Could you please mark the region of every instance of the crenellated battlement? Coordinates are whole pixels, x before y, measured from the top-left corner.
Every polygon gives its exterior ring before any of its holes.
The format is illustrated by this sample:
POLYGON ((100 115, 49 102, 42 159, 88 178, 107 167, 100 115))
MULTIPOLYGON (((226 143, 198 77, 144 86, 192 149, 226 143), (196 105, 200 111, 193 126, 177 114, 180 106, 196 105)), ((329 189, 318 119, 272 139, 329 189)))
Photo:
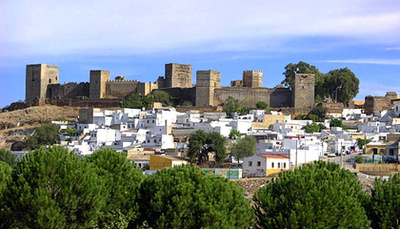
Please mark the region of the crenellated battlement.
POLYGON ((311 107, 314 103, 314 94, 315 76, 312 74, 296 74, 291 84, 291 89, 280 86, 273 88, 263 88, 263 71, 259 70, 244 70, 242 80, 232 80, 229 87, 221 87, 221 73, 214 70, 196 71, 196 85, 192 85, 192 66, 172 63, 165 65, 165 76, 159 76, 155 81, 151 81, 149 77, 145 77, 147 82, 142 82, 136 79, 125 79, 125 75, 117 75, 114 79, 110 79, 110 72, 105 70, 90 70, 90 82, 72 82, 59 84, 58 67, 44 64, 32 65, 27 65, 26 80, 26 97, 29 102, 35 99, 58 99, 88 97, 92 99, 115 98, 123 98, 133 92, 142 95, 146 95, 157 89, 165 90, 169 92, 173 92, 174 97, 180 97, 180 101, 188 100, 200 107, 211 106, 218 106, 223 104, 229 96, 242 100, 246 100, 254 106, 256 102, 261 101, 268 103, 272 107, 283 107, 291 106, 297 108, 311 107))
POLYGON ((262 73, 262 71, 260 70, 244 70, 244 72, 249 72, 258 73, 262 73))
POLYGON ((107 80, 108 83, 113 83, 117 82, 117 83, 132 82, 137 82, 135 83, 141 82, 135 79, 132 80, 107 80))

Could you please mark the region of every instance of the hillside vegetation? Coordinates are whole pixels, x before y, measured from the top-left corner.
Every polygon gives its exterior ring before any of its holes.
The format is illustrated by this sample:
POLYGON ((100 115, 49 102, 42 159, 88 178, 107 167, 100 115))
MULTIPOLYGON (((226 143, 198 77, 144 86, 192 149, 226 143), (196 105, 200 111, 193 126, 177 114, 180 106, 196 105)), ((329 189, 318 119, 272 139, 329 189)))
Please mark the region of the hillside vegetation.
POLYGON ((0 148, 5 148, 9 149, 13 142, 24 140, 25 136, 30 133, 35 129, 40 126, 41 123, 46 122, 57 119, 74 120, 78 118, 79 111, 79 107, 62 107, 56 106, 46 105, 44 106, 40 106, 30 107, 26 109, 17 110, 9 112, 4 112, 0 113, 0 148))

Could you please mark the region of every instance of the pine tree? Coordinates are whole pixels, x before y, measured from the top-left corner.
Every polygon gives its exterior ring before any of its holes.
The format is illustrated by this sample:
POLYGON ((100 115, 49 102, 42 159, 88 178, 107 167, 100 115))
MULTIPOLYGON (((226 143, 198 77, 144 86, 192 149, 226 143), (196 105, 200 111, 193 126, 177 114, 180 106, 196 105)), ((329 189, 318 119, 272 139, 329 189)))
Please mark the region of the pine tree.
POLYGON ((371 203, 368 209, 373 228, 400 228, 400 175, 398 174, 397 173, 387 181, 385 181, 378 179, 376 180, 374 188, 372 192, 371 203))
POLYGON ((106 180, 106 192, 109 193, 108 199, 101 212, 99 215, 99 221, 98 228, 127 228, 129 221, 135 221, 138 216, 138 209, 137 198, 138 188, 143 179, 142 171, 136 167, 134 163, 132 163, 126 159, 126 153, 119 153, 112 149, 105 148, 92 154, 90 157, 85 158, 88 162, 93 164, 98 168, 97 173, 98 175, 106 180))
POLYGON ((12 168, 6 163, 2 161, 0 161, 0 228, 5 228, 4 222, 6 222, 7 221, 6 210, 4 206, 5 199, 3 197, 3 192, 6 190, 7 184, 11 178, 11 176, 12 168))
POLYGON ((4 222, 7 228, 80 228, 94 226, 97 222, 98 215, 107 197, 107 193, 104 192, 104 181, 98 177, 94 167, 84 162, 80 162, 76 156, 69 153, 66 149, 59 147, 54 147, 47 150, 40 149, 31 152, 19 162, 18 162, 11 175, 11 179, 4 194, 5 204, 8 221, 4 222))
POLYGON ((225 178, 206 174, 198 168, 189 166, 183 166, 169 169, 160 170, 154 175, 147 177, 142 184, 140 190, 140 202, 141 222, 153 228, 244 228, 250 226, 253 220, 253 213, 249 201, 243 196, 243 191, 237 184, 232 182, 225 178))
POLYGON ((367 202, 368 198, 363 191, 360 183, 352 173, 346 170, 339 168, 339 165, 320 161, 313 164, 307 164, 294 170, 280 173, 278 178, 274 180, 265 187, 260 189, 253 198, 255 203, 254 207, 256 215, 256 223, 258 228, 369 228, 369 222, 363 205, 367 202))

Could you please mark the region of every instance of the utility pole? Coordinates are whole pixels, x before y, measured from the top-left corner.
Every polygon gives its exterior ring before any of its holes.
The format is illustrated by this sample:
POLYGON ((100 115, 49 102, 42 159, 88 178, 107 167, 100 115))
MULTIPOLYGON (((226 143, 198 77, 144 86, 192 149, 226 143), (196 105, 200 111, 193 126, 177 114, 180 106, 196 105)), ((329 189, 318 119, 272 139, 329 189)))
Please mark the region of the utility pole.
POLYGON ((297 153, 298 147, 298 139, 296 139, 296 151, 295 155, 296 153, 295 158, 295 167, 297 167, 297 159, 298 151, 297 153))
POLYGON ((341 167, 343 170, 343 159, 342 146, 342 142, 340 142, 340 148, 341 162, 341 167))

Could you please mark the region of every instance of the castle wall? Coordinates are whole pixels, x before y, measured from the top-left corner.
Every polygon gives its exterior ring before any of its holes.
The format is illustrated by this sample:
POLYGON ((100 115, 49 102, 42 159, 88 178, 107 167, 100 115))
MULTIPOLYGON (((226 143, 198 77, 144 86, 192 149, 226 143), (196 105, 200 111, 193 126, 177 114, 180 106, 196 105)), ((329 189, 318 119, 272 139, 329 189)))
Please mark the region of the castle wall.
POLYGON ((213 70, 209 70, 207 71, 197 71, 196 76, 196 106, 213 106, 218 105, 213 101, 215 101, 214 96, 215 90, 213 89, 220 88, 220 72, 218 72, 213 70))
POLYGON ((394 97, 386 95, 387 96, 366 96, 365 99, 365 105, 364 103, 365 112, 367 115, 371 115, 372 114, 376 111, 379 111, 388 110, 392 108, 392 100, 394 97))
POLYGON ((58 66, 43 64, 35 64, 33 65, 26 65, 26 100, 31 101, 35 99, 45 99, 47 91, 47 86, 53 84, 59 84, 59 68, 58 66))
POLYGON ((91 70, 90 73, 90 88, 89 97, 92 98, 105 98, 106 96, 106 84, 110 79, 110 72, 105 70, 91 70))
POLYGON ((241 101, 242 101, 252 107, 255 107, 256 103, 260 101, 268 103, 270 107, 274 108, 283 107, 290 107, 292 102, 291 99, 291 91, 287 88, 276 88, 272 89, 268 88, 250 88, 238 87, 234 88, 230 87, 222 87, 214 90, 214 105, 223 105, 228 98, 230 96, 241 101))
POLYGON ((135 80, 125 80, 123 81, 107 81, 106 84, 106 92, 107 98, 121 98, 126 96, 132 92, 136 92, 139 81, 135 80))
POLYGON ((255 88, 256 87, 262 87, 262 71, 253 70, 249 70, 247 71, 243 71, 243 87, 255 88))
POLYGON ((186 101, 190 101, 193 104, 195 104, 196 100, 196 88, 194 87, 190 88, 169 88, 157 89, 166 92, 171 96, 174 103, 175 104, 182 104, 186 101))
POLYGON ((86 96, 84 97, 89 97, 89 92, 90 84, 86 82, 82 83, 78 83, 72 82, 71 83, 61 84, 63 85, 57 84, 52 84, 47 86, 47 89, 46 98, 68 98, 81 97, 86 96))
POLYGON ((218 105, 222 105, 225 103, 229 96, 230 96, 240 101, 244 101, 250 106, 255 106, 255 105, 258 101, 262 101, 268 103, 269 105, 270 99, 270 95, 272 91, 270 89, 266 88, 258 88, 254 89, 241 87, 234 88, 226 87, 221 87, 223 88, 215 89, 214 92, 214 104, 218 105))
POLYGON ((61 106, 82 107, 106 108, 119 108, 120 106, 121 99, 88 99, 68 98, 65 98, 61 99, 46 99, 44 103, 54 105, 61 106))
POLYGON ((165 65, 165 87, 177 87, 186 88, 193 87, 192 82, 192 66, 190 65, 184 65, 171 63, 165 65))
POLYGON ((293 107, 296 108, 304 108, 313 107, 314 105, 315 75, 313 74, 295 74, 295 76, 292 82, 291 82, 293 107))
POLYGON ((154 84, 150 82, 139 82, 139 84, 137 86, 136 94, 137 93, 145 96, 152 92, 153 90, 158 89, 158 84, 154 84))
POLYGON ((291 107, 292 103, 292 91, 288 88, 273 88, 275 89, 270 89, 272 90, 270 96, 269 106, 273 108, 287 107, 291 107))

